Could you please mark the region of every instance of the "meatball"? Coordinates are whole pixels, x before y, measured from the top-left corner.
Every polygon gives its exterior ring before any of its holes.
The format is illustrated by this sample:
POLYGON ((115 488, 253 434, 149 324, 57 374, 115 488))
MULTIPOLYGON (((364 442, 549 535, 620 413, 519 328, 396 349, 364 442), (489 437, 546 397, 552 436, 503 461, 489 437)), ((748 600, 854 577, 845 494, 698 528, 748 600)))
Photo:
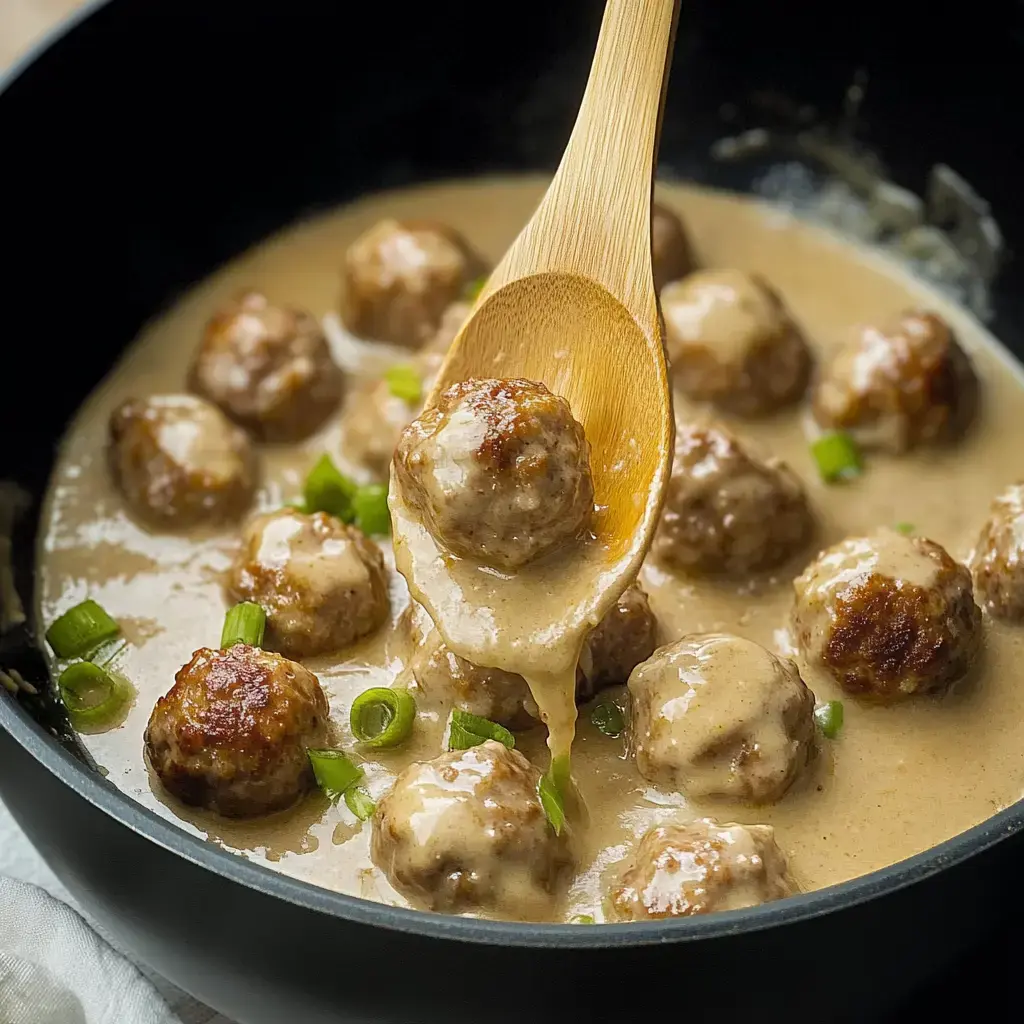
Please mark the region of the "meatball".
POLYGON ((796 894, 798 890, 788 871, 787 863, 774 838, 774 828, 766 825, 718 824, 709 818, 682 825, 665 825, 648 830, 632 854, 611 893, 612 912, 619 920, 636 921, 682 917, 752 906, 796 894))
POLYGON ((321 512, 309 515, 287 508, 254 517, 243 531, 241 547, 229 571, 227 588, 232 601, 251 601, 262 606, 267 615, 266 644, 290 657, 301 658, 337 651, 377 629, 389 615, 389 593, 382 554, 376 544, 357 529, 321 512))
POLYGON ((996 617, 1017 622, 1024 620, 1024 481, 1007 488, 993 503, 990 514, 982 529, 973 555, 974 580, 981 599, 987 609, 996 617))
POLYGON ((314 779, 306 748, 325 745, 329 706, 317 677, 302 666, 273 653, 239 643, 227 650, 199 649, 177 675, 170 691, 156 702, 145 735, 145 746, 149 761, 165 789, 183 802, 235 818, 259 815, 288 807, 313 787, 314 779))
POLYGON ((468 282, 480 273, 481 265, 464 240, 453 230, 443 225, 429 222, 404 222, 388 219, 379 222, 352 243, 345 255, 342 319, 352 333, 417 349, 437 332, 445 308, 461 296, 468 282))
POLYGON ((694 269, 694 261, 688 236, 680 218, 675 212, 656 202, 652 208, 651 236, 652 242, 652 259, 655 289, 659 292, 669 282, 683 277, 694 269))
POLYGON ((909 311, 885 328, 866 327, 852 343, 840 349, 830 362, 814 390, 813 409, 816 420, 823 428, 848 432, 862 447, 901 453, 916 446, 950 442, 962 434, 973 417, 978 401, 978 382, 970 362, 947 324, 935 313, 909 311))
POLYGON ((677 427, 673 467, 661 518, 652 546, 653 556, 667 566, 693 573, 740 575, 775 568, 807 542, 815 526, 802 485, 786 463, 774 458, 761 459, 722 427, 684 424, 677 427))
POLYGON ((203 522, 218 523, 238 517, 251 502, 257 479, 257 463, 248 437, 209 402, 190 395, 169 394, 125 401, 114 411, 109 422, 108 459, 113 478, 134 512, 150 523, 161 527, 186 528, 203 522))
POLYGON ((782 659, 753 641, 725 634, 691 635, 661 649, 632 672, 628 682, 632 703, 632 730, 637 768, 646 779, 684 791, 690 798, 723 797, 763 804, 781 797, 814 753, 814 697, 791 660, 782 659))
POLYGON ((447 351, 470 311, 470 305, 461 301, 452 304, 445 313, 435 336, 418 355, 414 363, 422 382, 422 397, 413 403, 393 394, 386 378, 375 382, 355 398, 345 413, 344 440, 347 455, 355 461, 363 464, 378 476, 386 476, 402 431, 422 410, 423 400, 431 389, 447 351))
POLYGON ((794 581, 795 599, 791 617, 794 637, 806 662, 824 669, 850 694, 887 703, 914 694, 942 690, 966 674, 979 650, 981 641, 981 613, 974 600, 970 573, 935 542, 883 528, 866 537, 850 538, 825 551, 794 581))
POLYGON ((334 362, 324 334, 316 320, 306 312, 272 305, 262 293, 251 291, 217 312, 208 325, 189 372, 190 388, 214 403, 227 415, 263 441, 294 442, 312 434, 338 406, 343 386, 342 372, 334 362))
POLYGON ((593 485, 589 461, 589 446, 566 401, 552 394, 543 384, 522 380, 473 379, 447 387, 437 403, 404 430, 395 453, 395 471, 405 502, 417 511, 436 540, 456 555, 473 558, 503 569, 515 569, 580 532, 593 511, 593 485))
POLYGON ((738 416, 761 416, 798 401, 805 391, 813 360, 802 334, 776 292, 759 276, 735 270, 699 271, 666 286, 660 295, 666 335, 666 347, 675 383, 690 398, 711 403, 738 416))
POLYGON ((547 821, 537 791, 541 773, 518 752, 491 740, 467 750, 449 752, 431 761, 411 765, 398 778, 392 790, 380 801, 373 819, 371 855, 394 887, 412 902, 426 909, 448 912, 490 911, 517 918, 543 917, 550 908, 551 897, 572 862, 565 830, 557 836, 547 821))

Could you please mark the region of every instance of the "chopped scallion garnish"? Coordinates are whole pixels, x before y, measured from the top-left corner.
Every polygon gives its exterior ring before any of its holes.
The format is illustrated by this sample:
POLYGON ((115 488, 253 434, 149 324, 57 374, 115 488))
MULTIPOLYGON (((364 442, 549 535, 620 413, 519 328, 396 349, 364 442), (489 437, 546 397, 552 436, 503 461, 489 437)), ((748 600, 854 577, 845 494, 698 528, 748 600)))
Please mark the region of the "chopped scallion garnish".
POLYGON ((70 721, 75 728, 81 731, 101 731, 119 723, 134 697, 135 692, 131 683, 119 673, 110 671, 87 661, 73 663, 63 670, 58 680, 58 688, 70 721))
POLYGON ((594 916, 587 914, 582 914, 578 915, 574 915, 568 923, 580 925, 592 925, 596 923, 594 916))
POLYGON ((812 444, 811 450, 821 476, 827 482, 851 479, 861 474, 862 465, 860 454, 853 440, 849 435, 839 432, 835 432, 822 435, 812 444))
POLYGON ((223 650, 240 643, 259 648, 263 644, 266 620, 266 613, 262 607, 252 602, 241 602, 230 608, 226 614, 220 644, 223 650))
POLYGON ((391 521, 388 506, 388 489, 386 485, 372 484, 359 487, 352 498, 352 505, 356 525, 366 534, 384 535, 390 533, 391 521))
POLYGON ((402 742, 411 734, 416 714, 415 700, 407 689, 400 688, 378 687, 363 692, 353 702, 350 714, 350 724, 353 733, 361 743, 374 748, 392 747, 402 742))
POLYGON ((467 283, 464 289, 464 295, 466 300, 472 302, 478 298, 487 280, 487 276, 480 276, 467 283))
POLYGON ((346 805, 353 814, 362 821, 367 820, 374 814, 375 804, 369 794, 362 786, 352 785, 345 791, 344 798, 346 805))
POLYGON ((411 364, 397 364, 388 368, 384 375, 390 394, 412 405, 418 403, 422 397, 422 381, 420 375, 415 366, 411 364))
POLYGON ((46 639, 59 658, 86 658, 104 642, 118 635, 120 631, 118 623, 95 601, 88 599, 73 607, 55 620, 46 632, 46 639))
POLYGON ((560 835, 562 830, 565 826, 566 819, 563 795, 558 773, 554 762, 548 772, 542 776, 538 784, 538 795, 545 814, 556 835, 560 835))
POLYGON ((591 720, 594 726, 603 734, 612 738, 618 737, 624 731, 625 723, 621 709, 613 702, 609 701, 596 705, 591 714, 591 720))
POLYGON ((307 752, 318 786, 332 800, 337 800, 351 787, 360 781, 363 775, 363 770, 353 763, 343 751, 334 749, 309 749, 307 752))
POLYGON ((907 522, 900 522, 895 525, 896 531, 908 536, 913 534, 915 530, 914 524, 907 522))
POLYGON ((814 717, 824 736, 829 739, 836 739, 843 724, 844 716, 844 708, 842 702, 837 700, 832 700, 817 706, 814 711, 814 717))
POLYGON ((447 745, 448 750, 461 750, 468 749, 489 740, 498 741, 511 750, 515 747, 515 739, 512 733, 502 725, 476 715, 464 711, 458 708, 453 708, 449 717, 447 745))
POLYGON ((323 512, 333 516, 346 523, 351 523, 354 518, 352 500, 357 490, 357 486, 340 472, 330 457, 324 453, 307 476, 304 487, 304 509, 306 513, 323 512))

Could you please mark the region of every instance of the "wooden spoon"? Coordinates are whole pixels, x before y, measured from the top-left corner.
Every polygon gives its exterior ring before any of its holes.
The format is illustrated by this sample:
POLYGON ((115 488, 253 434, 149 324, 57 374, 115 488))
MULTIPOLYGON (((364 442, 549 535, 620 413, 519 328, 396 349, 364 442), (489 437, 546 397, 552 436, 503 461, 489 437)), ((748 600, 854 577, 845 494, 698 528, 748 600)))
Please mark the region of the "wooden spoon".
MULTIPOLYGON (((574 674, 585 630, 599 621, 638 573, 658 519, 669 474, 674 426, 652 269, 651 222, 653 175, 660 130, 660 113, 678 12, 678 0, 608 0, 589 79, 573 132, 553 181, 533 216, 484 285, 470 317, 452 344, 426 405, 433 405, 446 386, 473 377, 516 377, 540 381, 567 400, 590 441, 597 513, 594 526, 600 557, 537 579, 521 571, 511 580, 489 583, 486 595, 468 576, 452 586, 451 559, 434 544, 399 496, 393 475, 391 500, 397 565, 451 648, 472 662, 525 675, 550 729, 553 752, 557 719, 570 716, 542 699, 540 679, 574 674), (552 608, 563 627, 557 639, 549 617, 552 608), (506 616, 495 610, 502 603, 512 608, 506 616)), ((562 723, 571 742, 572 723, 562 723)))

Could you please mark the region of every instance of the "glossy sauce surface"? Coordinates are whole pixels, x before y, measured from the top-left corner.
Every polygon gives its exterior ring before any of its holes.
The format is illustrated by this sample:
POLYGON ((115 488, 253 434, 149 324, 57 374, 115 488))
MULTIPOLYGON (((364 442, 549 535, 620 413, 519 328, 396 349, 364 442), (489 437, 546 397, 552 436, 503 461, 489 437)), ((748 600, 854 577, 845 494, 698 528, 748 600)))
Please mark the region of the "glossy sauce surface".
MULTIPOLYGON (((281 233, 221 270, 148 327, 105 383, 84 405, 62 446, 41 528, 37 598, 43 624, 88 595, 121 620, 131 644, 122 667, 139 689, 139 699, 121 728, 83 739, 117 786, 185 828, 294 876, 367 898, 405 904, 368 858, 370 827, 318 795, 272 818, 239 824, 190 810, 165 797, 143 761, 142 735, 153 704, 197 648, 218 642, 225 605, 221 581, 238 541, 238 527, 176 535, 149 532, 131 519, 109 481, 104 451, 108 414, 125 397, 184 390, 186 369, 207 318, 242 288, 264 289, 270 300, 308 308, 318 318, 337 309, 341 255, 356 235, 384 216, 439 219, 459 229, 490 261, 498 258, 530 215, 547 182, 539 177, 445 184, 372 197, 281 233)), ((864 475, 852 485, 824 485, 817 476, 805 433, 806 412, 798 409, 756 423, 726 420, 741 437, 787 461, 803 481, 818 520, 817 533, 809 548, 772 576, 741 585, 675 576, 649 563, 641 574, 666 643, 690 632, 734 632, 786 653, 793 579, 822 547, 883 525, 907 522, 964 560, 996 493, 1024 474, 1024 459, 1015 440, 1024 435, 1024 392, 1016 370, 976 321, 891 263, 751 200, 674 185, 661 187, 660 199, 683 214, 702 265, 759 271, 781 293, 820 360, 860 324, 884 322, 907 306, 924 305, 947 318, 975 363, 982 385, 981 415, 968 436, 953 449, 870 458, 864 475)), ((976 675, 943 699, 918 699, 893 707, 866 707, 846 698, 844 729, 778 803, 757 809, 723 801, 694 802, 645 782, 625 755, 625 741, 600 735, 582 709, 573 750, 573 772, 589 811, 586 827, 577 829, 579 870, 567 900, 551 908, 552 920, 583 912, 600 918, 605 872, 652 823, 712 814, 722 821, 771 824, 802 888, 823 887, 902 859, 966 829, 1019 798, 1024 788, 1024 630, 985 619, 985 651, 976 675)), ((337 656, 306 661, 325 686, 338 744, 353 749, 347 722, 351 699, 370 686, 389 684, 402 672, 409 655, 403 631, 394 628, 408 599, 404 580, 391 573, 392 625, 337 656)), ((341 458, 340 415, 301 446, 259 447, 263 478, 256 507, 269 510, 298 497, 306 471, 325 448, 353 475, 367 475, 341 458)), ((378 798, 405 764, 439 753, 444 716, 421 713, 411 744, 365 763, 371 795, 378 798)), ((340 360, 373 381, 390 357, 388 350, 357 345, 334 330, 340 360)), ((543 728, 517 737, 517 746, 542 768, 548 763, 543 728)), ((803 676, 820 701, 842 697, 833 683, 808 670, 803 676)), ((704 415, 677 398, 676 418, 704 415)), ((358 372, 349 378, 346 402, 361 388, 358 372)))

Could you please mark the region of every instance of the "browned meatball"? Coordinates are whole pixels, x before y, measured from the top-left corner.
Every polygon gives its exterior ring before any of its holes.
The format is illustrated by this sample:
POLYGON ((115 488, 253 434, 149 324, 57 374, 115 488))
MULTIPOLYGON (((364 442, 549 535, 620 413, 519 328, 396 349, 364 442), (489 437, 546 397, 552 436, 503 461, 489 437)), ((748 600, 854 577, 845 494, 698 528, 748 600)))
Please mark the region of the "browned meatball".
POLYGON ((289 806, 313 787, 314 780, 306 749, 325 745, 329 707, 317 677, 300 665, 278 655, 239 643, 228 650, 199 649, 177 674, 170 691, 156 702, 144 737, 148 760, 168 792, 187 804, 202 807, 233 818, 265 814, 289 806))
POLYGON ((515 918, 545 917, 550 911, 551 899, 571 862, 566 831, 557 836, 546 819, 537 791, 540 774, 520 753, 492 740, 467 750, 449 752, 428 762, 413 764, 400 775, 391 791, 379 802, 373 821, 371 856, 396 889, 421 908, 444 912, 489 911, 515 918))
POLYGON ((935 542, 883 528, 868 536, 848 539, 822 553, 794 582, 796 598, 792 613, 793 632, 803 658, 825 670, 850 694, 887 703, 918 693, 943 690, 966 674, 981 647, 981 613, 974 601, 970 573, 935 542))
POLYGON ((680 217, 672 210, 656 202, 652 208, 651 236, 652 240, 652 259, 655 289, 659 292, 669 282, 683 277, 694 269, 694 261, 690 242, 680 217))
POLYGON ((673 467, 662 515, 652 546, 653 556, 665 565, 691 573, 741 575, 777 567, 809 540, 815 525, 800 480, 783 461, 773 458, 761 459, 722 427, 684 424, 677 427, 673 467))
POLYGON ((270 304, 263 294, 251 290, 220 310, 209 322, 189 372, 190 387, 220 407, 223 412, 259 438, 271 442, 297 441, 313 433, 338 406, 343 386, 342 372, 333 360, 325 337, 317 321, 306 312, 270 304))
POLYGON ((878 448, 898 454, 918 445, 948 443, 961 435, 973 417, 978 401, 978 382, 970 362, 947 324, 933 313, 909 311, 883 329, 869 327, 862 330, 855 341, 839 350, 825 369, 815 389, 813 407, 816 420, 824 428, 848 432, 865 448, 878 448))
POLYGON ((437 405, 424 413, 404 430, 395 454, 395 471, 405 503, 417 511, 435 539, 453 553, 512 570, 579 533, 593 511, 593 485, 589 461, 589 446, 565 399, 552 394, 543 384, 522 380, 472 379, 445 389, 437 405))
POLYGON ((990 514, 983 527, 974 551, 973 562, 975 584, 982 602, 992 615, 1002 619, 1019 622, 1024 620, 1024 481, 1009 487, 993 501, 990 514))
POLYGON ((722 634, 691 635, 661 649, 634 670, 628 681, 632 707, 632 738, 638 770, 646 779, 682 790, 691 798, 720 797, 763 803, 780 799, 814 753, 814 696, 801 679, 795 664, 744 638, 722 634))
POLYGON ((380 221, 352 243, 345 255, 342 317, 346 326, 357 335, 410 347, 419 347, 434 335, 447 306, 461 296, 468 282, 481 272, 481 263, 458 233, 442 224, 428 222, 398 221, 389 219, 380 221))
POLYGON ((773 828, 766 825, 719 824, 707 818, 684 825, 663 825, 646 833, 627 862, 610 896, 613 913, 619 920, 634 921, 682 917, 753 906, 795 894, 798 890, 789 874, 786 860, 775 841, 773 828))
POLYGON ((215 406, 195 396, 171 394, 126 401, 113 412, 109 424, 108 460, 113 477, 134 512, 152 524, 167 528, 186 528, 203 522, 218 523, 238 517, 251 502, 257 479, 257 466, 250 442, 244 432, 230 422, 215 406))
POLYGON ((751 417, 766 414, 798 401, 805 391, 813 361, 802 334, 776 292, 760 276, 734 270, 701 270, 666 286, 660 295, 666 335, 666 347, 675 384, 690 398, 711 403, 737 415, 751 417))
POLYGON ((377 629, 387 618, 390 606, 383 558, 378 546, 358 529, 321 512, 309 515, 287 508, 254 517, 243 530, 242 545, 229 571, 227 587, 231 600, 258 603, 267 614, 266 643, 290 657, 303 658, 339 650, 377 629))

